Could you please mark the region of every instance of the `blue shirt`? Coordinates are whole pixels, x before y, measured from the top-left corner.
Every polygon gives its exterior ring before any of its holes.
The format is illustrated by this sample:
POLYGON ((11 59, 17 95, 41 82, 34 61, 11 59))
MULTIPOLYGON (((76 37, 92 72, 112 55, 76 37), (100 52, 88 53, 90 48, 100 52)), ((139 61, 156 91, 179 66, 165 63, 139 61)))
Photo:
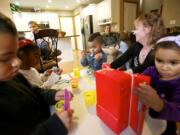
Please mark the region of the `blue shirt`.
POLYGON ((81 64, 84 66, 88 66, 92 69, 94 70, 98 70, 102 68, 102 64, 107 61, 107 56, 103 51, 102 53, 102 57, 98 60, 97 61, 92 53, 87 54, 87 56, 86 57, 81 59, 81 64))

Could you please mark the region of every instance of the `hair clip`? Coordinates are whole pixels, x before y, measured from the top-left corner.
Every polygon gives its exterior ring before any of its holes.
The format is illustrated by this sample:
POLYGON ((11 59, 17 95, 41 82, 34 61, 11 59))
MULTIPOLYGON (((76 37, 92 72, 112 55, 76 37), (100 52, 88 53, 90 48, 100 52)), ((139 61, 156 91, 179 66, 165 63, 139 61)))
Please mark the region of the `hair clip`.
POLYGON ((163 42, 166 41, 171 41, 175 42, 180 48, 180 34, 176 36, 167 36, 162 38, 157 41, 157 43, 163 42))
POLYGON ((22 48, 29 45, 33 45, 34 44, 33 41, 32 41, 28 39, 23 39, 18 41, 19 47, 20 48, 22 48))

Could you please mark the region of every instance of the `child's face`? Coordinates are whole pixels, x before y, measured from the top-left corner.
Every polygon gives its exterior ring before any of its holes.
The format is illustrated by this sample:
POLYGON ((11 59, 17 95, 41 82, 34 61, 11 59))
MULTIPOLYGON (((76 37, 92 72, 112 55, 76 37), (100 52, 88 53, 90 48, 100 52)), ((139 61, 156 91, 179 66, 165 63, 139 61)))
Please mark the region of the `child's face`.
POLYGON ((20 65, 21 62, 19 58, 18 58, 16 54, 17 48, 17 41, 16 37, 13 36, 9 34, 5 33, 0 33, 0 81, 6 81, 12 79, 14 76, 18 74, 18 72, 20 65))
POLYGON ((28 54, 26 61, 28 61, 29 68, 30 67, 35 67, 39 65, 40 61, 40 52, 38 49, 37 51, 33 51, 28 54))
POLYGON ((37 32, 38 30, 38 25, 34 23, 30 24, 29 23, 29 27, 31 32, 37 32))
POLYGON ((136 41, 142 43, 142 41, 148 37, 150 32, 150 27, 146 27, 141 23, 143 22, 136 22, 135 25, 135 30, 133 31, 136 37, 136 41))
POLYGON ((158 71, 162 80, 170 80, 175 79, 179 77, 180 77, 180 52, 177 51, 179 50, 168 49, 162 48, 160 48, 156 50, 155 57, 155 64, 156 68, 158 71))
POLYGON ((101 44, 96 41, 91 41, 93 42, 88 42, 89 51, 95 55, 96 54, 100 52, 101 50, 101 44))

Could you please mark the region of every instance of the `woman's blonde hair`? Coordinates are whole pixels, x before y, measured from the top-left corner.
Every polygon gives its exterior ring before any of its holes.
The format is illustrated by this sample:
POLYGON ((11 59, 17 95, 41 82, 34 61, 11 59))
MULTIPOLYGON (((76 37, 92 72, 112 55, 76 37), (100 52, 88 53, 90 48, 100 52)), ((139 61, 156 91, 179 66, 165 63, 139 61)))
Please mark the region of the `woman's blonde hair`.
POLYGON ((146 27, 151 27, 151 31, 149 35, 149 44, 155 44, 155 43, 158 39, 164 35, 165 31, 164 23, 162 18, 161 17, 158 13, 148 13, 146 14, 141 15, 135 20, 135 24, 139 22, 143 22, 141 23, 146 27))

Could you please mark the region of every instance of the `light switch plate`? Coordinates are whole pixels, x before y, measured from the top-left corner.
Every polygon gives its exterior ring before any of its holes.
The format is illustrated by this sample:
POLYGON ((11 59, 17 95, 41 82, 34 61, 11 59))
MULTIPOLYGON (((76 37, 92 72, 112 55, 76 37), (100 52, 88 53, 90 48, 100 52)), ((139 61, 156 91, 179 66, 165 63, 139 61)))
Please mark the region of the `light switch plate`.
POLYGON ((176 24, 176 20, 170 20, 170 24, 176 24))

